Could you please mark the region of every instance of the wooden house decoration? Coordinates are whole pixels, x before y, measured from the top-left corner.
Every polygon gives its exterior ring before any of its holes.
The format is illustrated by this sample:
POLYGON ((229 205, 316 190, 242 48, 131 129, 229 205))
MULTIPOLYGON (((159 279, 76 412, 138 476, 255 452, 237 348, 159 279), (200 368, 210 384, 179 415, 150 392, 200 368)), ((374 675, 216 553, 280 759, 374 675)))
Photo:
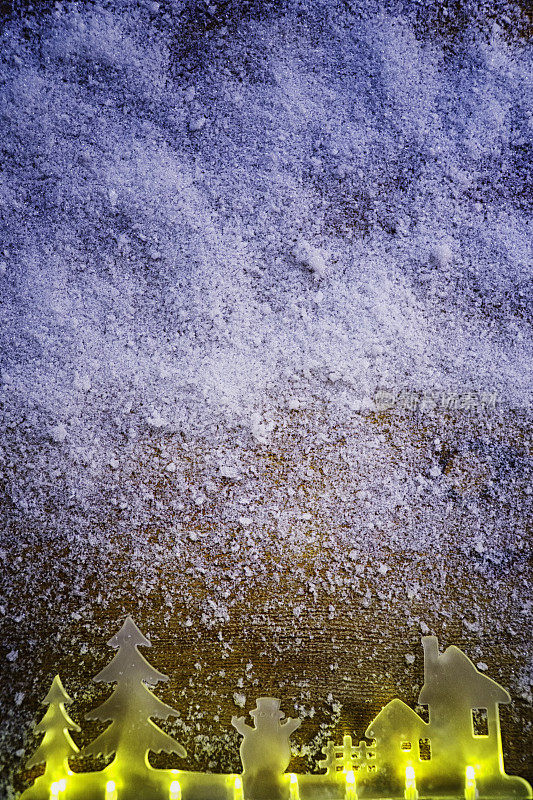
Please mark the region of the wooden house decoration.
POLYGON ((381 774, 381 782, 399 786, 404 784, 406 766, 415 768, 419 790, 430 795, 436 792, 457 795, 464 787, 466 767, 470 765, 475 768, 477 791, 488 796, 523 797, 524 783, 522 779, 505 775, 504 771, 498 706, 511 700, 509 694, 493 680, 478 670, 472 662, 458 647, 451 646, 440 655, 436 636, 422 637, 424 652, 424 684, 419 695, 419 704, 428 707, 430 719, 428 723, 401 701, 396 698, 384 707, 367 729, 366 736, 376 741, 376 768, 381 774))

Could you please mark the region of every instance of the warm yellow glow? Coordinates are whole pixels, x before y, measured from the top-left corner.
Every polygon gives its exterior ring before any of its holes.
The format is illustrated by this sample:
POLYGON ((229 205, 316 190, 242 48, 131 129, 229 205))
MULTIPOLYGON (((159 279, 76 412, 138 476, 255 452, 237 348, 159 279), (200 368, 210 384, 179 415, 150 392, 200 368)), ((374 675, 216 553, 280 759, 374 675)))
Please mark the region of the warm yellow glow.
POLYGON ((357 796, 355 782, 355 774, 353 770, 348 770, 345 775, 346 784, 345 791, 345 800, 357 800, 357 796))
MULTIPOLYGON (((397 698, 388 702, 366 729, 364 738, 355 743, 349 733, 342 736, 342 745, 329 739, 322 748, 325 757, 318 762, 323 774, 290 774, 290 737, 302 721, 284 717, 278 697, 257 697, 257 707, 249 712, 255 723, 247 724, 245 716, 231 718, 232 727, 244 738, 241 747, 242 773, 205 774, 186 769, 154 769, 147 754, 162 751, 186 758, 185 749, 151 719, 160 711, 164 720, 174 711, 160 701, 150 689, 166 677, 153 668, 136 648, 151 645, 129 616, 109 644, 118 651, 111 662, 94 679, 117 686, 99 708, 87 713, 87 719, 113 722, 84 748, 84 756, 115 755, 109 766, 101 770, 74 774, 67 761, 80 753, 69 731, 82 731, 64 709, 71 701, 57 674, 43 702, 49 708, 34 730, 44 735, 26 768, 46 764, 45 772, 21 796, 26 799, 55 800, 125 800, 143 800, 157 796, 157 800, 180 800, 199 796, 229 800, 252 800, 261 795, 270 800, 279 794, 285 800, 300 800, 299 780, 305 798, 335 796, 337 800, 358 800, 359 793, 372 799, 396 796, 396 800, 419 800, 419 792, 437 798, 449 797, 449 787, 458 785, 460 795, 455 800, 484 800, 533 800, 533 789, 524 779, 504 773, 498 706, 510 702, 510 694, 483 673, 486 667, 480 662, 479 669, 459 648, 451 646, 442 654, 436 636, 424 636, 424 681, 417 701, 428 709, 429 722, 424 722, 416 711, 397 698)), ((235 704, 244 705, 243 695, 235 695, 235 704)))
POLYGON ((296 774, 290 774, 290 800, 299 800, 300 795, 299 794, 299 790, 298 779, 296 774))
POLYGON ((106 783, 106 789, 105 800, 117 800, 116 786, 114 781, 111 780, 106 783))
POLYGON ((405 790, 404 794, 405 800, 417 800, 418 796, 418 792, 416 788, 416 780, 415 771, 412 765, 407 765, 405 772, 405 790))
POLYGON ((234 800, 243 800, 242 780, 238 775, 234 781, 234 800))
POLYGON ((50 800, 59 800, 60 793, 65 792, 67 783, 65 778, 58 781, 54 781, 50 786, 49 795, 50 800))
POLYGON ((473 766, 470 765, 466 767, 465 786, 465 793, 464 791, 465 800, 475 800, 476 796, 476 781, 475 770, 473 766))
POLYGON ((171 782, 169 789, 169 800, 181 800, 181 788, 180 783, 176 780, 171 782))

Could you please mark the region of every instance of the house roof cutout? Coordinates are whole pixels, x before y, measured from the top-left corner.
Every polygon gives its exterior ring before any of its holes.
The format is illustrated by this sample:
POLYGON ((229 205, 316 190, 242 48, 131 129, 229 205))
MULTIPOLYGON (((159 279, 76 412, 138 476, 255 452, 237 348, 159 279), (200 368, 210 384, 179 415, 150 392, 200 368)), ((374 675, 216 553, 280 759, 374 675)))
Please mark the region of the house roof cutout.
POLYGON ((471 660, 457 647, 453 645, 448 647, 443 653, 439 653, 438 640, 436 636, 426 636, 421 639, 424 650, 424 684, 419 695, 419 704, 426 705, 437 702, 441 699, 448 701, 459 693, 471 708, 478 708, 489 707, 495 704, 504 704, 512 702, 510 696, 500 685, 477 669, 471 660))
POLYGON ((382 734, 387 733, 392 730, 396 731, 399 739, 408 740, 424 736, 428 725, 417 713, 402 701, 396 698, 389 702, 378 714, 373 721, 368 727, 365 733, 366 738, 377 739, 381 738, 382 734))

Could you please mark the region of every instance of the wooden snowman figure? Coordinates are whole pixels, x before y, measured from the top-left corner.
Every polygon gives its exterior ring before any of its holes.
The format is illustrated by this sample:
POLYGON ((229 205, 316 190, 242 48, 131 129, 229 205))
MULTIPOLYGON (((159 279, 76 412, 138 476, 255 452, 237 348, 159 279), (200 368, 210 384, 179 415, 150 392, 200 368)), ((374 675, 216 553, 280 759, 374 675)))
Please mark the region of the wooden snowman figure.
POLYGON ((243 737, 240 748, 240 752, 243 769, 243 786, 245 800, 283 800, 288 793, 282 777, 289 764, 291 755, 289 737, 302 724, 299 719, 287 719, 283 722, 284 713, 280 711, 280 702, 277 698, 263 697, 256 700, 256 708, 249 713, 254 719, 254 729, 244 722, 244 717, 232 717, 232 724, 243 737))

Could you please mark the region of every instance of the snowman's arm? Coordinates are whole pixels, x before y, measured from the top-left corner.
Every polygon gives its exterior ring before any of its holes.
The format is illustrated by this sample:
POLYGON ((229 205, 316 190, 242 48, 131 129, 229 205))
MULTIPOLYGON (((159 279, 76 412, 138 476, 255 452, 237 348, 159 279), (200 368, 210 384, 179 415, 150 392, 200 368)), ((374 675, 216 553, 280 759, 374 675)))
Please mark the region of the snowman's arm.
POLYGON ((239 733, 243 736, 252 731, 253 729, 244 722, 244 717, 238 717, 233 716, 231 722, 231 723, 239 733))
POLYGON ((281 723, 281 726, 287 733, 289 735, 297 729, 301 724, 301 719, 294 719, 288 718, 285 722, 281 723))

